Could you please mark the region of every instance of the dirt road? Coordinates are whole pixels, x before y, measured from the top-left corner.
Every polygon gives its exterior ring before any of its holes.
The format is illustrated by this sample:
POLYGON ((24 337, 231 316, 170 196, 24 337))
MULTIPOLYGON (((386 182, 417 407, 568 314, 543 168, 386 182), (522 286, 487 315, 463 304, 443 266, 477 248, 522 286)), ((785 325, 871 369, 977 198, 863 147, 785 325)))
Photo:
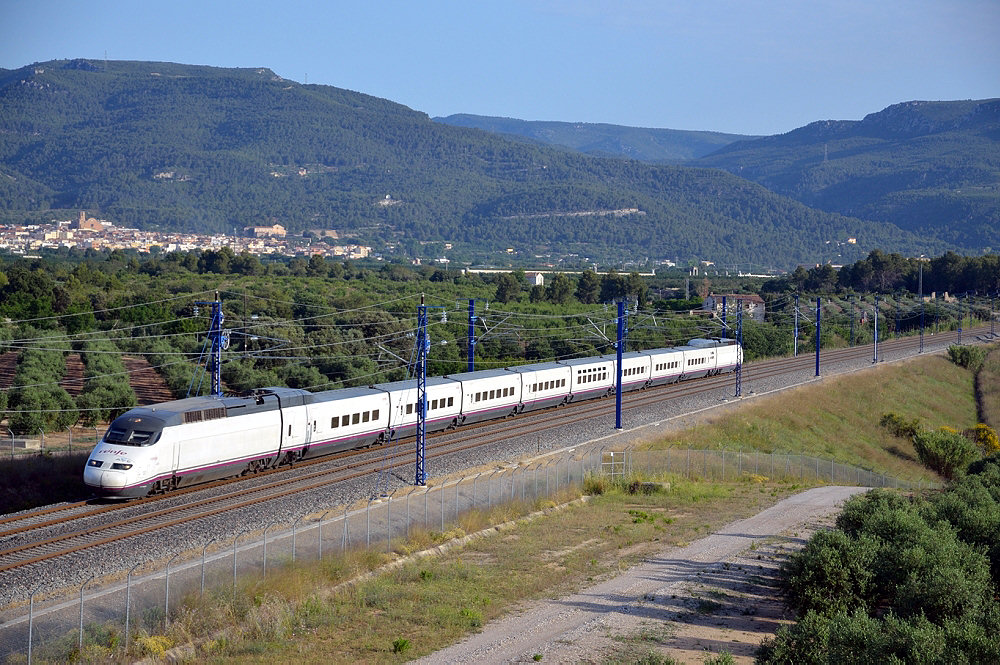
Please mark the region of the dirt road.
POLYGON ((458 663, 585 663, 630 662, 652 651, 686 662, 701 663, 708 654, 728 651, 740 662, 750 662, 758 643, 776 629, 783 610, 774 585, 777 568, 789 549, 801 547, 810 532, 829 523, 845 499, 865 489, 854 487, 821 487, 792 496, 750 518, 732 523, 715 533, 685 547, 674 547, 618 576, 567 597, 528 604, 522 611, 486 625, 482 632, 417 662, 428 665, 458 663))

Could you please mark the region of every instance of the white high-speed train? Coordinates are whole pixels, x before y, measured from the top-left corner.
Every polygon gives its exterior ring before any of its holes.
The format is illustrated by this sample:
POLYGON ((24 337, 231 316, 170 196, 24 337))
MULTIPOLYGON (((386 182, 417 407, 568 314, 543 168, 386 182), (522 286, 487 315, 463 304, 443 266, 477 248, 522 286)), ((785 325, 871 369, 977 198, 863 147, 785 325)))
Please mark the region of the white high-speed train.
MULTIPOLYGON (((84 483, 101 496, 127 498, 154 494, 193 484, 256 471, 353 448, 364 447, 413 434, 417 425, 417 392, 416 379, 315 393, 282 387, 260 389, 237 397, 195 397, 135 408, 115 419, 90 455, 84 470, 84 483)), ((617 356, 607 355, 448 375, 426 379, 426 430, 434 431, 611 394, 615 391, 617 356)), ((625 353, 622 360, 622 388, 629 391, 734 370, 742 360, 742 348, 732 339, 693 339, 686 346, 625 353)))

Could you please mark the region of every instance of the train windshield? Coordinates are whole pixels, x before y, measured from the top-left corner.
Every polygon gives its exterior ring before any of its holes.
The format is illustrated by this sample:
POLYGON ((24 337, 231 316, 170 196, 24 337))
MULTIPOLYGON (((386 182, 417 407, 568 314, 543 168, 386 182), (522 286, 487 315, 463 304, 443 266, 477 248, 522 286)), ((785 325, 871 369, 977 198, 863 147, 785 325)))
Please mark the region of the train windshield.
POLYGON ((104 436, 104 442, 121 445, 140 446, 146 446, 154 444, 160 437, 162 429, 162 423, 156 418, 129 417, 123 416, 112 422, 104 436))

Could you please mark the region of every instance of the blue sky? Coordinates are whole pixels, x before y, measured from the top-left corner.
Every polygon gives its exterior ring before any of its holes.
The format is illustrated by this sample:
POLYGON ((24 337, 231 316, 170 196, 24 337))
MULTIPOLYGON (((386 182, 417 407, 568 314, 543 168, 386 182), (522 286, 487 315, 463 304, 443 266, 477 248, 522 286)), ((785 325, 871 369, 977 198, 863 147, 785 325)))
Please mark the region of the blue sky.
POLYGON ((664 0, 409 1, 347 0, 330 2, 175 0, 163 2, 134 1, 0 0, 0 67, 15 68, 39 61, 75 57, 165 61, 231 67, 269 67, 285 78, 346 88, 396 101, 434 116, 459 113, 755 134, 781 133, 815 120, 856 119, 900 101, 1000 97, 1000 0, 693 0, 687 3, 664 0))

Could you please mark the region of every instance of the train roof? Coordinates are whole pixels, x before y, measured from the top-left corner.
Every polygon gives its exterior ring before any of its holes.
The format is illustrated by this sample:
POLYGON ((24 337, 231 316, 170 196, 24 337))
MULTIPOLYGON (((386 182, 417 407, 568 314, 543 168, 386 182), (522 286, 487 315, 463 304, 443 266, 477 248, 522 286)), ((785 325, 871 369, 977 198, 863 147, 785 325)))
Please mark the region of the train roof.
MULTIPOLYGON (((400 381, 386 383, 376 384, 371 387, 374 388, 391 392, 418 388, 416 379, 408 379, 400 381)), ((451 379, 442 377, 427 377, 426 382, 426 386, 434 386, 446 384, 453 384, 458 383, 451 379)))
POLYGON ((713 338, 696 338, 689 341, 687 346, 701 348, 736 345, 737 341, 733 339, 713 338))
POLYGON ((313 393, 314 403, 329 402, 347 399, 377 395, 385 395, 385 390, 367 387, 353 387, 313 393))
MULTIPOLYGON (((640 357, 645 357, 648 355, 647 352, 631 351, 633 352, 624 352, 622 355, 623 360, 640 357)), ((598 357, 603 360, 617 361, 617 354, 606 354, 598 357)))
POLYGON ((560 364, 572 366, 578 365, 597 364, 614 360, 610 357, 589 357, 585 358, 580 358, 556 361, 560 364))
POLYGON ((525 373, 529 372, 556 369, 561 369, 566 367, 566 365, 555 361, 549 361, 527 365, 507 367, 506 369, 512 372, 525 373))
POLYGON ((503 377, 510 377, 511 373, 505 369, 489 369, 470 372, 458 373, 445 375, 446 378, 458 381, 469 381, 481 379, 503 377))

